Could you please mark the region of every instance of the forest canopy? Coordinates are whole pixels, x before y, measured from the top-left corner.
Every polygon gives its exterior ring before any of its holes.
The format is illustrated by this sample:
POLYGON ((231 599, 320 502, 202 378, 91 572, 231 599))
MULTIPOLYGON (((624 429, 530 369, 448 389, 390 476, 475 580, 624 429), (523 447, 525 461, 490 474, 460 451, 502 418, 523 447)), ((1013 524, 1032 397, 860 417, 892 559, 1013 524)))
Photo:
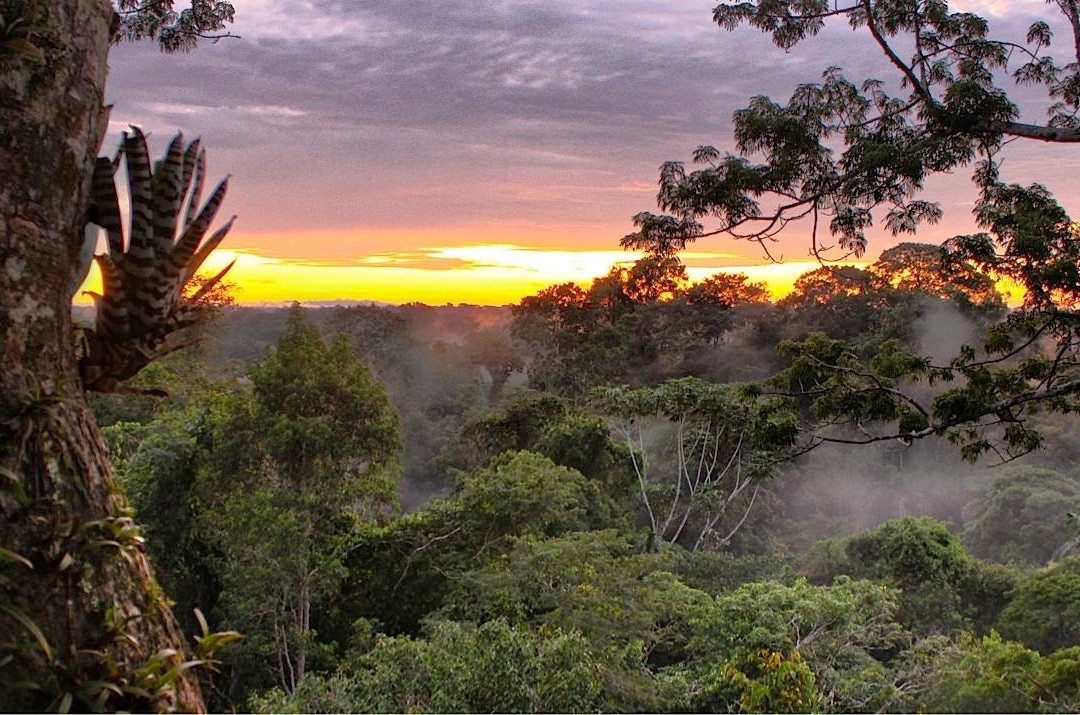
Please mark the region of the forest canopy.
POLYGON ((4 250, 0 286, 22 302, 0 312, 0 704, 11 710, 337 712, 549 711, 680 712, 1075 712, 1080 706, 1080 477, 1077 446, 1080 230, 1045 186, 1008 183, 1003 156, 1013 142, 1080 142, 1080 8, 1063 0, 1021 38, 998 39, 987 20, 937 0, 764 0, 720 3, 712 19, 726 31, 749 24, 788 52, 837 22, 884 56, 893 78, 852 78, 833 66, 782 103, 759 95, 734 114, 732 153, 706 145, 660 167, 658 213, 640 212, 622 246, 643 252, 585 283, 556 283, 505 307, 353 304, 329 307, 235 306, 223 271, 197 273, 233 223, 213 227, 228 181, 201 196, 207 168, 201 143, 176 135, 155 163, 141 128, 124 133, 117 157, 97 157, 110 117, 102 99, 108 48, 118 39, 149 39, 169 53, 225 37, 235 11, 228 2, 54 0, 44 4, 1 2, 0 87, 28 100, 0 106, 0 245, 4 250), (729 271, 691 281, 683 250, 696 241, 730 238, 769 246, 798 222, 807 227, 817 263, 779 300, 746 275, 729 271), (970 172, 978 233, 922 242, 943 211, 924 190, 933 175, 970 172), (93 309, 69 308, 92 259, 104 282, 93 309), (876 224, 902 240, 859 264, 831 260, 866 256, 876 224), (1028 122, 1031 88, 1046 98, 1047 119, 1028 122), (1006 278, 1024 290, 1011 306, 997 288, 1006 278), (1059 25, 1071 33, 1070 56, 1057 55, 1059 25), (50 137, 35 155, 20 146, 30 136, 50 137))

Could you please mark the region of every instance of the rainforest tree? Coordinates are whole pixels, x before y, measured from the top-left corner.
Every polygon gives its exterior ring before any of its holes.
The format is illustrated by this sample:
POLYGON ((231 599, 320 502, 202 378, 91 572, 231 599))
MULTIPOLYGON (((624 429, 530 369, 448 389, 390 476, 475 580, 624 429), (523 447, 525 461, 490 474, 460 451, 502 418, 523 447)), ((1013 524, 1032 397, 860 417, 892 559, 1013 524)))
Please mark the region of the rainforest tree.
POLYGON ((661 541, 684 544, 693 551, 706 544, 724 549, 748 518, 763 481, 772 475, 777 463, 787 458, 796 435, 796 416, 789 401, 776 398, 762 400, 754 387, 709 383, 691 377, 666 382, 653 388, 602 387, 592 393, 599 409, 611 417, 612 430, 626 442, 650 533, 650 548, 658 548, 661 541), (666 425, 672 425, 674 433, 657 448, 651 438, 666 425))
POLYGON ((1080 241, 1071 219, 1043 186, 1010 184, 1001 175, 1002 150, 1012 141, 1080 142, 1080 8, 1070 0, 1056 0, 1057 11, 1031 24, 1024 38, 994 37, 987 20, 968 12, 952 12, 946 0, 751 0, 718 4, 713 19, 728 30, 745 23, 771 35, 777 46, 788 52, 832 22, 844 22, 878 48, 896 74, 888 78, 849 78, 839 66, 826 68, 820 82, 798 86, 785 104, 760 95, 734 114, 735 155, 704 145, 693 152, 694 171, 675 160, 661 166, 658 199, 662 214, 643 212, 633 217, 637 230, 623 238, 622 245, 666 257, 703 237, 721 234, 758 243, 766 253, 777 236, 799 221, 810 230, 811 253, 822 259, 864 254, 870 227, 879 222, 894 235, 910 234, 941 219, 942 207, 921 192, 930 176, 969 169, 975 189, 974 216, 983 231, 947 240, 936 261, 944 273, 963 263, 991 277, 1010 278, 1026 290, 1022 308, 992 328, 981 352, 967 347, 948 364, 938 365, 909 352, 897 350, 869 364, 854 351, 818 340, 786 347, 799 369, 797 393, 812 400, 818 427, 810 442, 837 440, 856 443, 946 435, 971 459, 992 450, 1007 460, 1037 447, 1042 439, 1026 420, 1039 407, 1073 412, 1080 389, 1077 305, 1080 294, 1080 241), (1041 87, 1047 101, 1045 122, 1023 119, 1017 89, 1041 87), (928 402, 899 390, 904 380, 963 381, 963 385, 939 392, 928 402), (1063 25, 1068 38, 1057 55, 1053 26, 1063 25), (867 430, 868 418, 896 426, 876 432, 867 430))
MULTIPOLYGON (((344 558, 364 522, 375 520, 395 506, 401 447, 397 418, 382 389, 342 335, 327 346, 298 306, 294 306, 274 351, 248 371, 252 387, 216 395, 205 418, 206 455, 186 499, 196 505, 188 527, 196 532, 210 554, 208 571, 220 582, 216 611, 228 625, 246 635, 229 659, 229 696, 271 682, 291 693, 321 649, 316 624, 338 605, 345 576, 344 558)), ((162 462, 160 474, 143 475, 144 498, 138 500, 139 514, 154 529, 169 526, 170 513, 151 481, 166 484, 171 465, 162 462)), ((163 569, 170 573, 182 565, 183 559, 163 560, 163 569)), ((154 544, 155 556, 170 547, 154 544)))
POLYGON ((0 273, 0 289, 7 298, 0 307, 0 505, 0 627, 1 699, 5 709, 67 706, 79 697, 87 708, 106 701, 113 707, 175 707, 186 710, 203 709, 198 687, 188 670, 175 670, 168 681, 158 677, 179 666, 185 646, 134 529, 124 498, 117 491, 100 432, 85 404, 69 301, 88 262, 85 235, 96 159, 109 119, 103 100, 109 46, 121 36, 157 38, 164 49, 189 49, 198 37, 218 32, 233 15, 229 3, 200 0, 176 14, 171 0, 143 3, 121 0, 117 7, 104 0, 4 1, 0 3, 0 273), (30 690, 13 687, 16 681, 36 684, 30 690))

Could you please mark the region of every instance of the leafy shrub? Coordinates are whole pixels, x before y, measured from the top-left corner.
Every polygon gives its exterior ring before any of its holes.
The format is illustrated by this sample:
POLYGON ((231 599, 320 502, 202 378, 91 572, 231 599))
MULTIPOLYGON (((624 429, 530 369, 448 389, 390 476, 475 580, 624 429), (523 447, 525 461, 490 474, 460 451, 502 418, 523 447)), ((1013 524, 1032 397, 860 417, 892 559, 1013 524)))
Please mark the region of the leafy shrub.
POLYGON ((428 622, 422 638, 380 636, 372 650, 360 657, 357 671, 329 676, 311 676, 292 695, 275 690, 254 699, 251 706, 258 712, 585 712, 597 710, 601 694, 600 664, 580 635, 546 628, 535 630, 498 620, 478 626, 448 621, 428 622))
POLYGON ((1045 655, 1060 649, 1080 645, 1080 557, 1073 557, 1039 571, 1020 583, 1011 602, 1001 614, 998 627, 1004 636, 1017 640, 1045 655))
POLYGON ((1080 505, 1080 482, 1052 470, 1027 467, 1016 467, 992 482, 983 494, 974 499, 963 508, 965 527, 960 537, 971 553, 981 558, 1004 562, 1035 565, 1044 565, 1067 537, 1067 513, 1080 505))
POLYGON ((982 563, 968 555, 962 544, 943 523, 927 517, 905 517, 888 521, 873 529, 847 538, 821 541, 812 548, 806 560, 806 571, 814 582, 824 583, 841 574, 883 582, 902 591, 898 619, 919 635, 942 633, 965 627, 985 628, 992 624, 1007 601, 1007 594, 1016 582, 1011 570, 982 563))
POLYGON ((984 713, 1039 712, 1038 692, 1033 689, 1039 666, 1039 655, 1018 643, 1005 641, 994 631, 979 639, 971 634, 963 634, 957 641, 945 643, 930 660, 920 676, 907 681, 912 690, 923 692, 915 704, 920 712, 984 713))
MULTIPOLYGON (((709 691, 718 673, 732 673, 714 668, 718 664, 728 664, 753 681, 765 671, 745 669, 744 665, 762 654, 782 654, 790 662, 796 652, 815 677, 815 694, 803 687, 783 706, 780 701, 770 703, 775 707, 796 708, 817 708, 843 711, 873 709, 884 704, 889 694, 888 674, 878 659, 898 650, 910 636, 894 619, 899 606, 897 592, 876 583, 841 576, 830 586, 816 586, 801 578, 789 585, 772 582, 749 583, 718 597, 706 615, 695 622, 696 634, 690 645, 690 657, 703 666, 690 678, 709 691)), ((795 678, 804 666, 789 663, 782 678, 795 678)), ((741 699, 744 695, 765 708, 749 683, 750 690, 737 690, 741 699)))
POLYGON ((764 650, 725 662, 711 669, 704 685, 693 699, 692 709, 697 712, 792 713, 816 712, 821 706, 821 699, 816 686, 814 673, 802 659, 798 650, 787 654, 780 652, 764 650))

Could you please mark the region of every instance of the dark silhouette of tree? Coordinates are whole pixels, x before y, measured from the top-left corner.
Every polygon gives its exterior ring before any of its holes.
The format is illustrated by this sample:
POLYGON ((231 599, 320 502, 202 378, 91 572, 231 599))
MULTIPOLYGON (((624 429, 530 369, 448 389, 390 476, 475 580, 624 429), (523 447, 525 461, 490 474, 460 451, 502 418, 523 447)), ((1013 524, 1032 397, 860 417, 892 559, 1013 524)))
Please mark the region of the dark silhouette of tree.
POLYGON ((687 360, 700 358, 702 348, 713 346, 746 315, 740 310, 747 307, 768 308, 766 287, 752 282, 744 275, 720 273, 699 283, 690 283, 685 266, 676 255, 662 256, 649 254, 630 265, 616 264, 604 275, 595 279, 587 290, 571 283, 550 286, 513 307, 512 336, 537 351, 527 369, 531 385, 568 394, 580 394, 599 383, 624 382, 647 384, 676 374, 687 375, 687 360))
POLYGON ((869 269, 889 287, 910 294, 923 294, 946 299, 991 318, 999 319, 1005 313, 1005 304, 993 278, 985 273, 979 271, 968 261, 956 260, 937 245, 905 242, 884 251, 869 269))
POLYGON ((751 282, 745 274, 737 273, 719 273, 687 288, 680 297, 688 304, 716 306, 728 309, 747 304, 762 303, 768 301, 768 292, 763 284, 751 282))
POLYGON ((233 37, 232 33, 222 32, 225 25, 233 22, 234 8, 231 3, 220 0, 190 0, 190 6, 177 11, 174 0, 113 0, 118 17, 117 28, 117 39, 136 40, 147 38, 155 40, 163 52, 186 52, 192 50, 200 39, 214 42, 225 37, 233 37))
MULTIPOLYGON (((991 35, 988 21, 972 13, 951 11, 945 0, 854 0, 833 4, 822 0, 752 0, 720 3, 712 13, 717 24, 730 30, 744 23, 771 34, 776 46, 789 52, 832 21, 845 21, 884 54, 901 82, 899 92, 877 79, 851 80, 837 66, 826 68, 819 83, 799 85, 785 105, 759 95, 734 114, 735 154, 704 145, 693 152, 694 170, 675 160, 661 166, 657 202, 664 214, 640 213, 632 219, 638 230, 622 238, 622 245, 667 257, 704 236, 725 235, 758 243, 764 251, 794 221, 810 227, 812 255, 863 255, 869 229, 878 222, 894 235, 910 234, 941 219, 942 208, 922 194, 927 178, 969 168, 975 188, 974 216, 984 232, 947 240, 943 265, 957 275, 960 293, 981 295, 981 275, 1012 279, 1026 291, 1022 308, 991 328, 981 351, 967 346, 950 363, 939 366, 894 346, 868 364, 855 352, 820 339, 787 346, 805 394, 814 398, 814 413, 825 426, 843 424, 861 432, 850 443, 944 435, 958 444, 968 459, 994 449, 1005 460, 1037 448, 1042 439, 1025 419, 1036 408, 1075 411, 1080 390, 1080 323, 1076 312, 1080 291, 1080 241, 1070 218, 1043 186, 1008 184, 1001 178, 1000 153, 1007 142, 1021 140, 1069 144, 1080 141, 1080 7, 1070 0, 1056 2, 1072 36, 1065 65, 1048 50, 1054 38, 1048 21, 1033 22, 1024 38, 1000 39, 991 35), (1013 91, 1026 86, 1040 87, 1046 96, 1048 120, 1041 124, 1024 121, 1013 91), (900 385, 921 380, 954 383, 928 402, 905 394, 900 385), (900 430, 870 431, 865 419, 872 414, 878 422, 900 422, 900 430)), ((906 248, 885 257, 884 272, 903 287, 902 273, 888 268, 905 253, 911 263, 915 251, 906 248)), ((811 441, 832 437, 818 432, 811 441)))
POLYGON ((871 333, 880 333, 883 325, 884 310, 890 302, 891 291, 884 289, 873 273, 853 266, 824 266, 799 276, 794 283, 792 292, 778 303, 801 325, 809 325, 825 331, 833 337, 852 339, 871 333))
MULTIPOLYGON (((828 20, 846 20, 856 31, 865 31, 897 71, 903 90, 894 96, 877 78, 854 83, 835 66, 826 69, 820 83, 800 85, 785 106, 759 95, 734 116, 736 147, 743 155, 725 154, 712 146, 699 147, 692 156, 699 169, 688 173, 681 161, 666 162, 661 169, 658 203, 667 215, 639 214, 633 220, 640 230, 623 238, 623 245, 666 255, 705 235, 725 234, 754 241, 765 247, 794 220, 812 219, 814 253, 824 250, 820 229, 836 237, 842 251, 861 255, 866 247, 866 231, 878 218, 894 234, 913 234, 920 224, 937 222, 941 207, 918 197, 928 176, 974 165, 974 180, 984 202, 992 201, 998 181, 997 153, 1008 138, 1068 143, 1080 141, 1080 63, 1061 65, 1048 51, 1053 36, 1047 21, 1033 22, 1024 42, 992 38, 987 20, 967 12, 951 12, 943 0, 854 0, 833 5, 822 0, 765 0, 734 2, 728 0, 714 8, 714 21, 729 30, 745 23, 771 34, 776 45, 787 52, 822 30, 828 20), (1015 86, 1042 85, 1050 102, 1049 119, 1043 126, 1018 121, 1020 110, 998 83, 1008 77, 1015 86), (718 228, 708 228, 700 221, 710 216, 720 220, 718 228), (900 54, 912 50, 910 60, 900 54)), ((1080 9, 1064 0, 1058 4, 1077 42, 1075 59, 1080 60, 1080 9)))

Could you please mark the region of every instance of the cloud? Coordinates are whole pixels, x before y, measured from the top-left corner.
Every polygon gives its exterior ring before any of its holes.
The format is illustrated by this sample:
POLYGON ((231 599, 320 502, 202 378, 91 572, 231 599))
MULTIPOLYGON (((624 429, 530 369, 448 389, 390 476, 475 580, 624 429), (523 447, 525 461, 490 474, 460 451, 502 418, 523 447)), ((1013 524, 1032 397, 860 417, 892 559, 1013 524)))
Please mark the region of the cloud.
MULTIPOLYGON (((425 248, 413 251, 384 251, 350 258, 340 257, 318 260, 301 256, 269 255, 258 249, 226 249, 215 251, 203 267, 210 274, 235 261, 228 280, 238 287, 237 298, 243 302, 302 300, 369 299, 398 303, 418 300, 432 303, 455 302, 502 304, 514 302, 551 284, 573 281, 584 285, 607 273, 613 263, 629 263, 641 255, 613 250, 543 250, 528 246, 505 244, 477 244, 425 248)), ((723 270, 747 270, 755 280, 768 280, 779 275, 780 285, 790 287, 790 271, 797 265, 725 268, 735 258, 732 254, 697 251, 686 254, 690 275, 696 280, 723 270)), ((95 264, 83 289, 100 292, 100 275, 95 264)), ((80 294, 75 302, 87 303, 90 299, 80 294)))
MULTIPOLYGON (((204 138, 214 176, 233 174, 226 212, 237 213, 248 236, 289 233, 314 237, 303 247, 315 261, 343 252, 314 236, 410 232, 431 238, 391 248, 407 251, 444 243, 439 234, 478 233, 478 241, 495 238, 521 244, 525 236, 552 245, 614 249, 636 212, 653 208, 657 167, 663 160, 685 158, 699 143, 732 149, 731 114, 756 93, 785 99, 799 82, 817 81, 823 68, 841 61, 854 79, 895 76, 878 47, 839 22, 792 53, 783 53, 756 29, 722 32, 710 19, 713 0, 547 0, 430 0, 420 3, 385 0, 245 0, 237 4, 236 39, 206 43, 188 55, 161 56, 148 44, 120 45, 112 52, 108 99, 115 103, 112 141, 128 122, 152 129, 157 152, 176 128, 204 138)), ((967 0, 996 14, 992 25, 1020 38, 1038 1, 967 0)), ((962 207, 971 200, 966 178, 959 176, 946 202, 962 207)), ((736 251, 755 256, 754 248, 738 243, 736 251)))
MULTIPOLYGON (((565 276, 565 280, 587 281, 604 274, 615 264, 628 264, 640 258, 641 252, 627 252, 616 249, 549 249, 513 244, 481 244, 428 247, 402 251, 377 251, 361 253, 345 251, 325 258, 313 258, 302 255, 303 243, 290 249, 281 245, 269 250, 250 247, 215 253, 216 260, 223 265, 235 255, 242 255, 263 264, 276 264, 312 267, 331 267, 413 269, 432 271, 489 269, 511 270, 521 274, 541 274, 554 277, 565 276)), ((737 254, 725 252, 689 251, 682 255, 683 262, 692 269, 715 270, 739 258, 737 254)))
MULTIPOLYGON (((666 11, 644 1, 519 3, 435 0, 422 6, 398 2, 264 2, 238 5, 238 40, 225 40, 183 56, 160 56, 149 46, 122 45, 115 50, 108 94, 125 120, 178 125, 204 135, 212 152, 247 153, 250 161, 265 164, 274 152, 293 169, 274 180, 320 173, 330 183, 368 195, 391 193, 401 186, 452 181, 480 190, 494 183, 564 183, 567 160, 584 164, 573 172, 574 183, 602 189, 652 175, 660 160, 726 130, 727 115, 710 94, 719 86, 745 96, 756 86, 745 57, 709 20, 706 4, 670 3, 666 11), (305 112, 302 131, 238 117, 237 107, 281 106, 305 112), (306 159, 316 172, 297 165, 306 159)), ((387 216, 328 211, 325 219, 338 227, 369 218, 379 223, 408 221, 392 200, 387 216)), ((265 170, 252 174, 253 187, 270 178, 265 170)), ((604 219, 623 223, 629 214, 619 210, 604 219)), ((340 197, 327 190, 326 205, 340 197)), ((474 215, 472 201, 460 209, 474 215)))
POLYGON ((1045 0, 953 0, 950 7, 955 11, 992 14, 998 16, 1023 13, 1027 14, 1046 4, 1045 0))

